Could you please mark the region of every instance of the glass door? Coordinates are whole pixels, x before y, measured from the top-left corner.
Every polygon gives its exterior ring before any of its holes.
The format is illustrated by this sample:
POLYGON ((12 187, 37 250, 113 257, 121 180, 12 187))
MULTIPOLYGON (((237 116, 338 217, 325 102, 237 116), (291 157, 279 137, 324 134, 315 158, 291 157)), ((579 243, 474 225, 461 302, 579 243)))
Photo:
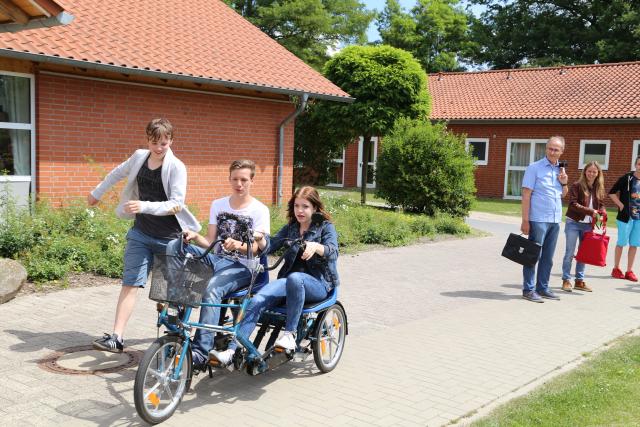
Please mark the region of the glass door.
POLYGON ((544 157, 547 140, 537 139, 507 139, 507 157, 505 174, 504 199, 520 199, 522 194, 522 183, 526 167, 531 163, 544 157))
MULTIPOLYGON (((375 188, 375 172, 377 159, 378 147, 378 137, 371 137, 370 144, 369 157, 367 160, 367 188, 375 188)), ((363 137, 359 137, 358 165, 357 186, 360 187, 361 185, 361 176, 363 164, 363 137)))

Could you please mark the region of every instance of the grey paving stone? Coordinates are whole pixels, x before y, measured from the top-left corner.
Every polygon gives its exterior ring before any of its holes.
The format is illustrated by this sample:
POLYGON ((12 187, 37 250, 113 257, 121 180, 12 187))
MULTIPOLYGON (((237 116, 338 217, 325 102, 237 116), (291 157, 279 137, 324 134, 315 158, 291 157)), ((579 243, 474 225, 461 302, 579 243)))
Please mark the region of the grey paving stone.
MULTIPOLYGON (((560 302, 532 304, 520 298, 521 269, 499 256, 506 234, 478 238, 451 240, 342 256, 339 264, 342 282, 340 299, 348 310, 350 333, 341 363, 331 374, 319 375, 312 360, 292 362, 257 378, 240 373, 217 373, 213 381, 202 375, 193 382, 192 389, 167 425, 202 425, 213 419, 228 419, 230 413, 237 414, 240 425, 291 425, 306 419, 306 425, 442 425, 497 400, 543 376, 554 375, 560 367, 640 326, 640 286, 607 279, 608 269, 587 268, 587 278, 596 291, 587 295, 563 295, 560 302), (556 326, 578 324, 580 328, 556 326)), ((0 414, 3 422, 26 424, 29 416, 39 425, 139 425, 133 402, 134 369, 96 376, 71 376, 46 372, 37 367, 37 360, 63 347, 86 345, 111 327, 119 286, 68 290, 54 294, 22 296, 2 305, 4 319, 0 329, 0 358, 5 362, 0 368, 0 414)), ((139 298, 124 339, 129 347, 144 350, 157 335, 155 306, 143 293, 139 298)), ((561 232, 551 286, 559 288, 558 270, 564 246, 561 232)), ((491 230, 496 218, 482 215, 471 220, 491 230)))

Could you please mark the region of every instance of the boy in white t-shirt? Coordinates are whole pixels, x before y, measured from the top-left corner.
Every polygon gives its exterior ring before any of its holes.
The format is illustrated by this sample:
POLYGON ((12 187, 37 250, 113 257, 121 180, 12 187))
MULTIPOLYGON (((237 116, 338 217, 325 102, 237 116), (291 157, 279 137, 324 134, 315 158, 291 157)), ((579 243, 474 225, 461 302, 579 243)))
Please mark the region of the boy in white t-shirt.
MULTIPOLYGON (((214 240, 224 239, 221 250, 243 254, 247 253, 246 245, 240 241, 235 229, 240 215, 253 225, 255 240, 252 249, 254 255, 266 247, 266 240, 263 236, 270 233, 270 213, 266 206, 251 196, 250 191, 255 173, 255 163, 250 160, 235 160, 230 166, 229 180, 232 191, 232 195, 212 201, 206 238, 191 229, 183 233, 183 242, 196 244, 186 246, 184 250, 200 256, 214 240)), ((241 261, 234 261, 216 254, 209 254, 206 260, 214 270, 214 274, 208 285, 207 290, 203 298, 204 303, 219 304, 225 295, 236 290, 246 287, 250 284, 251 274, 241 261)), ((215 333, 197 328, 192 347, 193 364, 200 365, 206 363, 209 351, 213 348, 215 333)), ((199 323, 218 325, 219 320, 220 307, 201 307, 199 323)), ((181 252, 182 242, 178 239, 170 243, 167 253, 174 254, 181 252)))

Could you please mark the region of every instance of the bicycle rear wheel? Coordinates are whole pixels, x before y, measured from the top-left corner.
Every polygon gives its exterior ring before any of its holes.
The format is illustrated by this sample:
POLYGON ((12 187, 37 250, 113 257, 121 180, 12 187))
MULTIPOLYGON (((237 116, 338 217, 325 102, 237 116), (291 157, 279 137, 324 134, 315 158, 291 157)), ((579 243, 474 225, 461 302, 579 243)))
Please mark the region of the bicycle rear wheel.
POLYGON ((183 345, 183 339, 177 336, 165 336, 158 339, 147 349, 142 360, 139 365, 134 384, 134 398, 136 410, 142 419, 151 424, 158 424, 168 419, 173 414, 190 385, 192 372, 191 352, 187 349, 186 358, 183 362, 176 380, 174 377, 183 345))
POLYGON ((316 321, 313 345, 313 351, 315 363, 319 370, 325 373, 332 371, 338 363, 342 355, 345 343, 346 333, 346 315, 341 305, 335 304, 322 313, 316 321))

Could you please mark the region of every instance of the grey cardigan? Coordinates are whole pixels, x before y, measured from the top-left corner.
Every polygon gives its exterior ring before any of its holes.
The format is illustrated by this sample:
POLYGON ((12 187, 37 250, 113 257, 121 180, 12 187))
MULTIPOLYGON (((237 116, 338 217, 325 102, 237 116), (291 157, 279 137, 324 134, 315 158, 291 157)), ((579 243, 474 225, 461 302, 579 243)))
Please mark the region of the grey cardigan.
MULTIPOLYGON (((186 166, 168 149, 162 164, 161 175, 164 190, 169 200, 162 202, 141 201, 141 213, 159 216, 175 215, 181 228, 197 231, 201 230, 201 225, 194 216, 190 213, 185 204, 187 177, 186 166)), ((128 159, 112 170, 104 179, 91 193, 93 197, 99 200, 107 190, 124 178, 129 178, 121 194, 119 203, 116 209, 117 216, 124 219, 135 219, 135 214, 124 213, 124 204, 131 200, 137 200, 139 196, 137 181, 137 174, 149 155, 149 149, 139 149, 128 159)))

